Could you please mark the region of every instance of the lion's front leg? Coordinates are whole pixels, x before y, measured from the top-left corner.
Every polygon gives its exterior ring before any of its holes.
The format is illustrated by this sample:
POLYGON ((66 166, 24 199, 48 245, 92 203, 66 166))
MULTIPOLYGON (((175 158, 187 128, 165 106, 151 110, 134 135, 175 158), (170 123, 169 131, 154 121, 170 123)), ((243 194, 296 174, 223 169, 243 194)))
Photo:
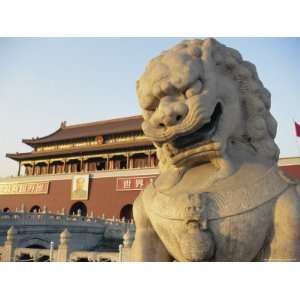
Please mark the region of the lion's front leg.
POLYGON ((275 207, 274 214, 273 233, 269 247, 265 257, 265 261, 300 261, 300 198, 295 186, 291 186, 277 201, 275 207))
POLYGON ((147 217, 144 210, 142 201, 143 201, 141 196, 135 200, 133 210, 134 217, 136 228, 135 239, 132 246, 130 254, 130 261, 141 261, 145 262, 162 261, 171 261, 172 259, 165 247, 154 230, 147 217))
POLYGON ((171 261, 172 259, 168 253, 164 246, 153 229, 147 228, 149 229, 140 229, 136 231, 136 236, 131 251, 131 261, 150 262, 160 262, 171 261))

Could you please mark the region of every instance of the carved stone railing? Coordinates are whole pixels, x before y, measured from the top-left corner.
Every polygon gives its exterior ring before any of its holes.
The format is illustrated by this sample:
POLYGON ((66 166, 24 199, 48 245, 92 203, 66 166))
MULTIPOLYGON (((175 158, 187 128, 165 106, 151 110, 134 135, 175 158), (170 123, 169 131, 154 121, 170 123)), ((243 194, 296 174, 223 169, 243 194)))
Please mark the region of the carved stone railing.
POLYGON ((87 227, 95 226, 99 226, 99 224, 104 224, 108 222, 116 223, 116 220, 105 219, 99 218, 78 216, 76 215, 68 215, 45 213, 39 213, 17 212, 0 212, 0 224, 1 226, 5 225, 9 226, 14 225, 55 225, 70 226, 74 225, 79 226, 89 226, 87 227))
MULTIPOLYGON (((119 220, 114 218, 108 219, 90 216, 86 217, 78 215, 73 215, 53 214, 46 211, 41 213, 19 212, 0 212, 1 244, 5 243, 3 247, 0 246, 0 256, 2 261, 11 261, 18 260, 26 254, 29 257, 34 261, 39 261, 39 253, 43 253, 40 249, 26 250, 32 244, 36 243, 42 247, 49 248, 51 240, 57 246, 59 243, 59 235, 64 228, 70 230, 73 235, 68 246, 68 251, 62 256, 56 256, 55 249, 52 256, 54 260, 65 261, 69 259, 70 251, 78 251, 83 252, 89 249, 95 249, 95 251, 100 251, 97 249, 115 249, 117 252, 118 245, 122 244, 122 240, 124 235, 128 230, 134 233, 135 229, 133 222, 129 223, 124 220, 119 220), (5 241, 5 233, 10 227, 14 227, 16 232, 13 243, 5 241), (17 251, 15 257, 13 252, 17 249, 22 249, 17 251), (23 251, 21 255, 18 251, 23 251), (7 250, 3 251, 4 247, 7 250)), ((103 261, 103 255, 97 254, 96 258, 92 258, 94 254, 89 254, 87 260, 103 261)), ((126 257, 126 248, 124 252, 123 258, 126 257)), ((112 260, 110 255, 107 260, 112 260)))
MULTIPOLYGON (((23 248, 16 248, 14 253, 14 257, 13 261, 20 262, 42 262, 57 261, 59 255, 58 250, 53 250, 52 259, 50 259, 51 255, 49 249, 45 249, 23 248)), ((74 262, 119 262, 119 252, 107 252, 85 251, 74 251, 69 254, 67 261, 74 262)))
POLYGON ((12 226, 7 232, 7 237, 4 245, 0 247, 0 261, 32 261, 36 262, 41 261, 56 261, 65 262, 70 261, 77 262, 81 261, 96 262, 101 262, 108 261, 106 262, 128 261, 130 250, 134 237, 134 225, 129 225, 126 232, 123 236, 123 243, 119 247, 119 252, 95 251, 75 251, 71 252, 69 247, 71 235, 67 228, 61 233, 58 247, 54 250, 54 243, 51 241, 49 249, 25 248, 16 247, 16 242, 17 230, 12 226))

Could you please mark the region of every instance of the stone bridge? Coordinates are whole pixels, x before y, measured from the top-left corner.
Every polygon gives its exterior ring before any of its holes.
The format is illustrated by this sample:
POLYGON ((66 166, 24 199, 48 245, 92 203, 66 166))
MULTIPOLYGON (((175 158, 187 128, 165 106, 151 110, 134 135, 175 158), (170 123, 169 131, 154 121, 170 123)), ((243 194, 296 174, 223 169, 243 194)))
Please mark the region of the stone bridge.
POLYGON ((128 223, 124 220, 100 218, 91 216, 84 217, 79 215, 52 214, 45 210, 42 212, 0 212, 0 245, 4 246, 7 241, 9 228, 13 228, 13 245, 17 257, 22 253, 27 253, 39 252, 41 256, 44 252, 49 254, 49 248, 58 249, 61 243, 61 234, 65 231, 69 233, 68 244, 68 254, 73 253, 67 258, 74 261, 79 258, 82 253, 85 253, 84 257, 89 257, 89 260, 99 260, 100 254, 105 253, 109 258, 109 253, 118 253, 119 244, 122 244, 124 234, 129 230, 134 231, 134 226, 132 222, 128 223), (35 249, 30 251, 25 249, 35 249))

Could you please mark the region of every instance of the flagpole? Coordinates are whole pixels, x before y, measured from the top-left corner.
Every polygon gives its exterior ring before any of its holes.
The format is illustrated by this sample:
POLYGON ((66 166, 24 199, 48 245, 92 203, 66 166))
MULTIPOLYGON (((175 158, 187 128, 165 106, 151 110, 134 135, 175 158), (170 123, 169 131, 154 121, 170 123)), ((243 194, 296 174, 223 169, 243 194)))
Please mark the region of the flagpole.
MULTIPOLYGON (((300 155, 300 147, 298 139, 299 137, 297 135, 297 133, 295 138, 296 140, 296 148, 298 153, 297 153, 299 157, 300 155)), ((293 117, 294 129, 295 131, 296 129, 296 124, 299 124, 297 123, 296 122, 294 118, 293 117)))

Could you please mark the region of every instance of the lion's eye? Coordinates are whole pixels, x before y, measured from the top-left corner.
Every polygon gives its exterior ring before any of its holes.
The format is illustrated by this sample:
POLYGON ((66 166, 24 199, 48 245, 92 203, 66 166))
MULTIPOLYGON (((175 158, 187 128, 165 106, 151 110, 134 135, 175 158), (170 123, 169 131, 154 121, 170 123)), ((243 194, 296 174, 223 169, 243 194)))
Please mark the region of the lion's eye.
POLYGON ((144 98, 143 99, 143 100, 141 104, 143 108, 144 109, 151 112, 154 112, 158 106, 159 102, 159 99, 152 97, 148 96, 144 98))
POLYGON ((197 80, 196 82, 185 91, 185 94, 186 98, 189 98, 195 95, 200 93, 202 89, 203 85, 201 80, 197 80))
POLYGON ((148 107, 147 110, 152 111, 150 112, 155 112, 159 104, 159 99, 155 98, 156 99, 153 99, 151 103, 148 107))

